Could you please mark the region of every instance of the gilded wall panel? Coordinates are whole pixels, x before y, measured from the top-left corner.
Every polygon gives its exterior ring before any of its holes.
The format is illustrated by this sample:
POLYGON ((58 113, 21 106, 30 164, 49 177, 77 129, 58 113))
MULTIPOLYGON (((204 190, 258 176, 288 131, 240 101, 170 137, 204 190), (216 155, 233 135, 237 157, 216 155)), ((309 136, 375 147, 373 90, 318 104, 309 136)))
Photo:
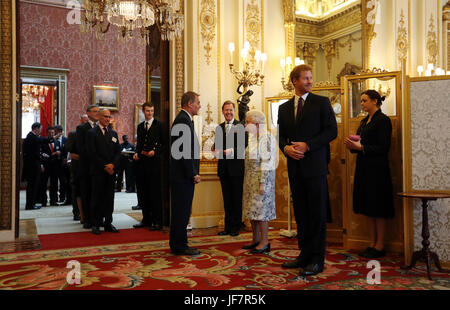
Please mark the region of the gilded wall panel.
POLYGON ((10 230, 12 225, 11 221, 12 211, 12 153, 12 137, 13 124, 12 117, 13 111, 11 102, 14 95, 12 91, 13 67, 13 61, 12 57, 13 49, 12 43, 13 29, 12 20, 13 16, 12 7, 12 1, 1 1, 0 12, 0 42, 1 46, 0 59, 0 105, 1 109, 0 120, 0 129, 1 133, 0 144, 0 172, 1 176, 0 185, 0 230, 10 230))

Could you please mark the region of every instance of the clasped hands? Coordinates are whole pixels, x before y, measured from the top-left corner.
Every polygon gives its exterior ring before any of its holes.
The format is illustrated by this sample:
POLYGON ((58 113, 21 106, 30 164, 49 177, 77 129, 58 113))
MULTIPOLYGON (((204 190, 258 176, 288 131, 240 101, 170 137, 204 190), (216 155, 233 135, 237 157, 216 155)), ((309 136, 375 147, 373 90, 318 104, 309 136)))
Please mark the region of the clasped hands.
POLYGON ((350 150, 361 151, 363 150, 363 146, 361 145, 361 141, 352 141, 351 139, 347 138, 346 138, 344 142, 345 146, 350 150))
POLYGON ((285 151, 286 154, 290 157, 296 160, 299 160, 304 158, 305 156, 305 154, 309 149, 308 145, 304 142, 293 142, 292 145, 290 145, 286 146, 285 151))
POLYGON ((114 173, 114 165, 112 164, 108 164, 104 166, 104 171, 106 171, 109 175, 113 175, 114 173))
POLYGON ((196 175, 195 177, 194 175, 194 184, 197 184, 201 182, 201 178, 200 175, 196 175))
MULTIPOLYGON (((140 154, 145 156, 151 158, 155 156, 155 151, 153 150, 151 151, 141 151, 141 153, 140 154)), ((138 161, 139 159, 139 157, 137 153, 136 152, 133 156, 133 160, 138 161)))

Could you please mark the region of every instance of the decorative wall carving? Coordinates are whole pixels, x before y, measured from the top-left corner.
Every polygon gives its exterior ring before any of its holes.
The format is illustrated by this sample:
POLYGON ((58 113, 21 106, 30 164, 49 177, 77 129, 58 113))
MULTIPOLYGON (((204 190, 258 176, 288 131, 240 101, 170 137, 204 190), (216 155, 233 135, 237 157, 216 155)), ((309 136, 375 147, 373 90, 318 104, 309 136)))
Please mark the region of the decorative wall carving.
MULTIPOLYGON (((184 56, 184 34, 180 38, 176 37, 175 42, 175 58, 176 56, 175 65, 175 97, 176 115, 181 111, 181 99, 183 94, 185 90, 185 86, 184 79, 185 81, 184 56)), ((184 11, 185 4, 185 0, 180 0, 180 11, 184 11)), ((186 23, 186 18, 185 21, 186 23)))
POLYGON ((316 58, 317 51, 319 50, 320 46, 318 43, 311 43, 305 42, 303 46, 303 56, 306 61, 308 64, 313 65, 316 58))
POLYGON ((426 48, 427 46, 427 55, 428 63, 437 66, 438 47, 437 36, 435 29, 435 22, 433 16, 433 14, 431 14, 430 22, 427 37, 426 48))
POLYGON ((216 5, 215 0, 202 0, 201 3, 200 21, 201 27, 201 35, 204 42, 204 46, 206 61, 209 66, 211 62, 211 54, 212 48, 216 34, 216 23, 217 25, 216 16, 216 5))
POLYGON ((401 12, 397 36, 397 51, 399 60, 402 61, 406 60, 408 56, 408 37, 407 30, 405 26, 405 19, 404 14, 402 8, 401 12))
POLYGON ((260 10, 258 5, 255 1, 257 0, 252 0, 247 6, 247 12, 245 26, 246 24, 246 37, 250 44, 254 49, 258 49, 260 45, 261 29, 261 25, 260 10))
POLYGON ((285 24, 290 23, 295 23, 295 12, 294 1, 292 0, 283 0, 283 4, 284 18, 285 24))
POLYGON ((12 100, 15 96, 12 89, 13 71, 16 69, 12 67, 13 61, 12 57, 13 51, 12 38, 13 34, 12 21, 13 14, 12 9, 12 1, 1 1, 0 8, 0 36, 1 40, 0 67, 0 106, 1 110, 0 115, 0 127, 1 133, 0 146, 1 150, 0 155, 0 173, 1 177, 0 184, 0 230, 11 230, 12 226, 12 183, 12 147, 15 142, 12 138, 13 122, 13 116, 12 100))

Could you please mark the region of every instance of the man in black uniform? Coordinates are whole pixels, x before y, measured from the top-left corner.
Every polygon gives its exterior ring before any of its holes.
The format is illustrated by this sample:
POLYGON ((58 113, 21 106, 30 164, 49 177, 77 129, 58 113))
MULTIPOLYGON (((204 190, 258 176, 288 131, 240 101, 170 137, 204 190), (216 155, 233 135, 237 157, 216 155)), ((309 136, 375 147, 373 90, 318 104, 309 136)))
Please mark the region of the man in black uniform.
MULTIPOLYGON (((58 190, 58 179, 59 159, 58 157, 61 153, 61 151, 55 140, 49 143, 41 144, 41 163, 42 167, 41 171, 39 191, 39 199, 42 204, 42 208, 47 206, 47 187, 48 181, 50 178, 50 206, 57 206, 58 190)), ((47 138, 54 138, 55 132, 54 127, 47 127, 47 138)))
POLYGON ((145 103, 142 108, 146 120, 137 126, 137 138, 136 153, 133 160, 137 161, 137 185, 138 195, 141 195, 143 202, 142 208, 143 218, 141 223, 134 225, 135 228, 150 227, 150 230, 162 230, 162 214, 161 191, 161 182, 160 169, 161 165, 160 158, 164 147, 163 130, 161 123, 154 118, 154 105, 151 103, 145 103))

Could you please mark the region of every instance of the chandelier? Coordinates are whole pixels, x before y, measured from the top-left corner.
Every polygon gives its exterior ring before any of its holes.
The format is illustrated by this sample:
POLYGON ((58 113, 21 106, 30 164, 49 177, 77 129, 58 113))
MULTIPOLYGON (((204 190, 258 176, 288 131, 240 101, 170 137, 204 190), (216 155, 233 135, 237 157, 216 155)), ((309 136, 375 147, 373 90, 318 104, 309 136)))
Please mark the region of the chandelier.
POLYGON ((44 103, 50 87, 45 86, 33 85, 22 85, 22 112, 31 112, 40 109, 42 103, 44 103))
POLYGON ((149 32, 148 28, 156 23, 161 33, 162 40, 171 40, 177 37, 181 37, 184 27, 184 15, 181 13, 179 0, 84 0, 85 11, 82 15, 81 32, 87 32, 93 30, 96 34, 97 39, 103 39, 105 34, 109 29, 112 24, 118 27, 118 40, 125 41, 134 37, 133 33, 135 29, 140 29, 140 38, 147 44, 149 44, 149 32))

